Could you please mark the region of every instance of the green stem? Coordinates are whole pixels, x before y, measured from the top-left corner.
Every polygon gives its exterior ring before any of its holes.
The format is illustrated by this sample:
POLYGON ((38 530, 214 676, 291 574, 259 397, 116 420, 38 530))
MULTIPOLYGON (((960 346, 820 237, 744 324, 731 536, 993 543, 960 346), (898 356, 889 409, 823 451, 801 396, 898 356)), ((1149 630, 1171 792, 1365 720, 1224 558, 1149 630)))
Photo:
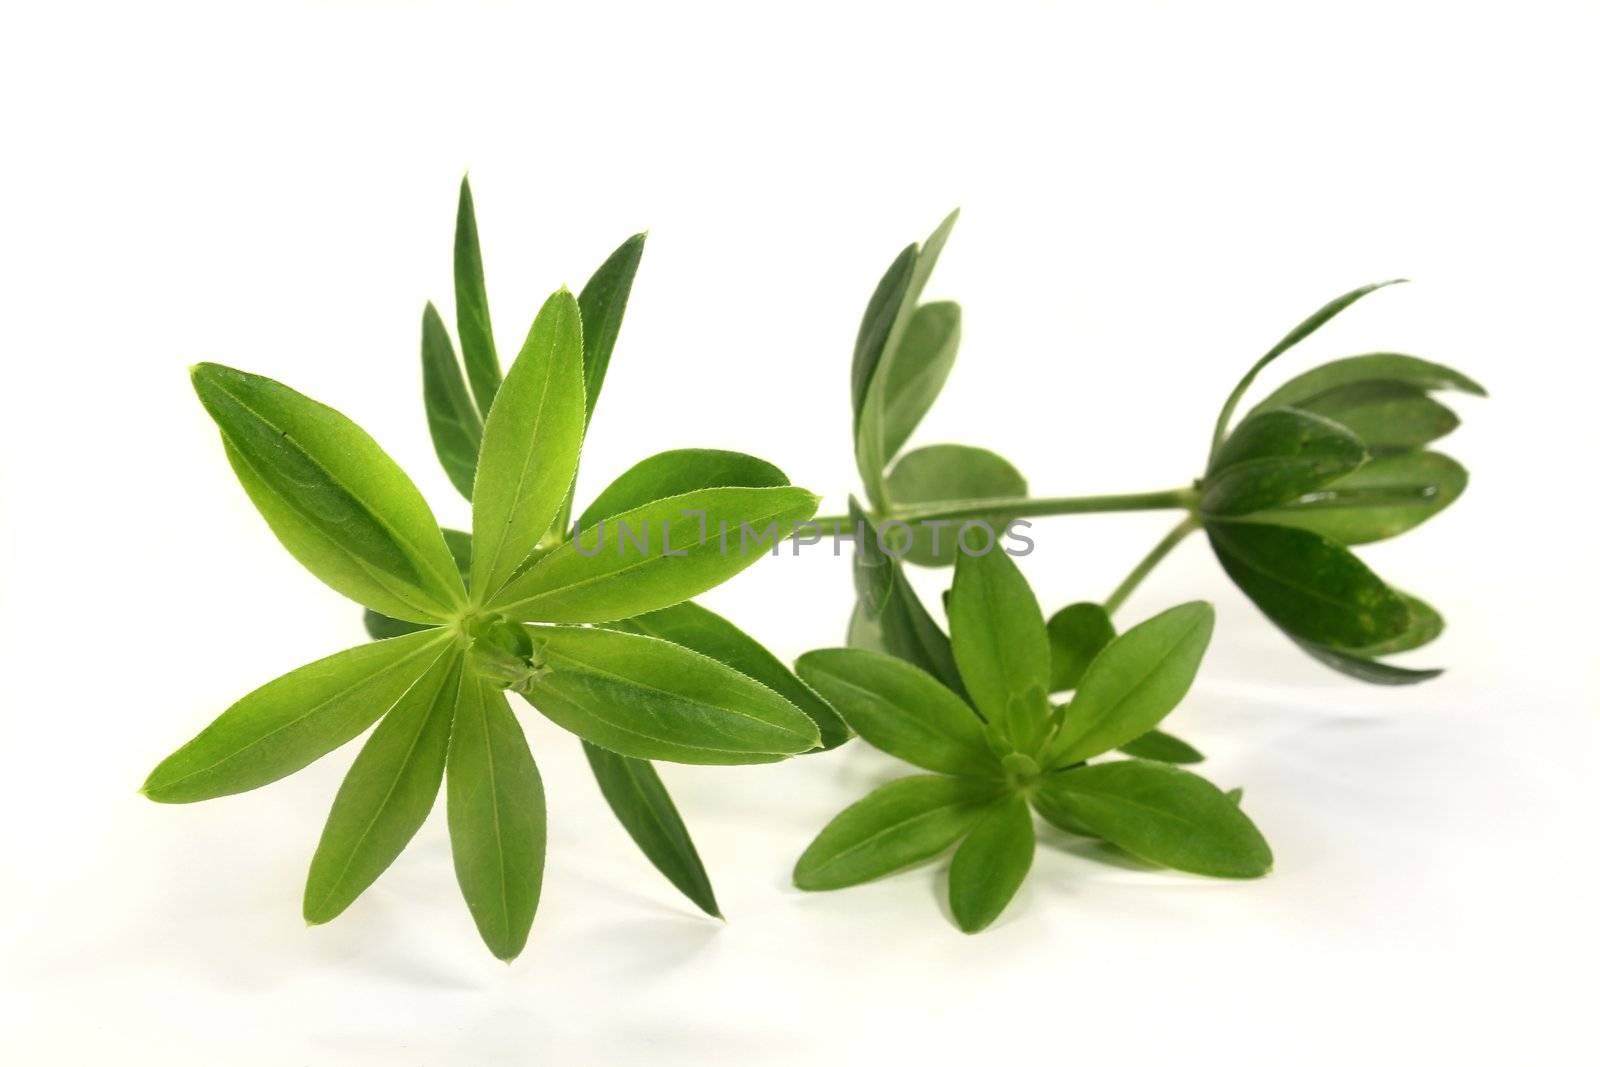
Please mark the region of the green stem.
MULTIPOLYGON (((877 523, 893 520, 909 522, 954 521, 965 519, 983 519, 1005 521, 1021 518, 1061 515, 1152 510, 1192 509, 1198 496, 1192 487, 1153 492, 1077 497, 1015 497, 932 502, 911 507, 890 510, 872 518, 877 523)), ((826 531, 849 523, 847 515, 821 516, 811 520, 826 531)))
POLYGON ((1191 514, 1176 526, 1142 559, 1104 602, 1104 606, 1108 614, 1114 613, 1143 580, 1186 536, 1200 527, 1201 523, 1197 516, 1191 514))

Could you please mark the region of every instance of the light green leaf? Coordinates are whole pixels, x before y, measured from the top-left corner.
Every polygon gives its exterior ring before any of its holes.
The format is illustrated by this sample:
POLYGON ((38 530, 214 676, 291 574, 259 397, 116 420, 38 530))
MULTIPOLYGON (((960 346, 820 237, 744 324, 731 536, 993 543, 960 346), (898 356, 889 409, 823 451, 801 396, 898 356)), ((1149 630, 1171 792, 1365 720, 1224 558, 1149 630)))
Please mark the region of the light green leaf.
POLYGON ((1059 692, 1076 688, 1089 664, 1116 635, 1114 624, 1103 605, 1095 602, 1078 602, 1065 607, 1053 615, 1046 624, 1051 651, 1051 692, 1059 692))
POLYGON ((998 795, 998 785, 975 780, 937 776, 914 776, 887 783, 840 813, 821 831, 797 861, 792 878, 797 888, 809 891, 839 889, 876 879, 936 857, 964 836, 985 813, 986 805, 998 795))
POLYGON ((738 452, 693 448, 672 450, 653 455, 636 464, 610 484, 583 513, 577 524, 579 531, 586 530, 605 520, 656 501, 701 489, 724 487, 772 487, 789 485, 789 481, 781 470, 761 459, 738 452))
POLYGON ((939 395, 952 369, 959 345, 961 329, 961 310, 955 302, 941 301, 921 305, 913 312, 896 358, 889 369, 884 398, 883 431, 885 460, 891 460, 898 454, 939 395))
MULTIPOLYGON (((368 608, 363 613, 363 622, 368 635, 376 641, 431 629, 430 625, 397 620, 368 608)), ((471 552, 471 536, 465 532, 444 527, 442 531, 447 546, 456 564, 463 581, 467 578, 471 552)))
POLYGON ((515 574, 555 519, 573 482, 585 429, 582 331, 577 301, 564 288, 551 296, 540 310, 486 420, 473 499, 473 549, 471 588, 479 604, 489 598, 515 574))
POLYGON ((1159 730, 1151 730, 1120 747, 1120 751, 1129 756, 1171 764, 1190 764, 1202 762, 1205 756, 1191 745, 1177 737, 1159 730))
POLYGON ((584 337, 584 377, 586 385, 586 412, 592 416, 618 336, 647 235, 640 232, 625 240, 593 274, 581 291, 578 300, 581 309, 584 337))
POLYGON ((489 411, 501 381, 501 374, 492 332, 472 196, 468 180, 464 176, 460 188, 454 247, 454 274, 457 324, 468 378, 480 413, 489 411))
MULTIPOLYGON (((971 446, 947 444, 922 447, 904 455, 895 465, 886 482, 889 497, 896 507, 908 508, 955 500, 967 502, 1028 496, 1027 480, 1006 460, 991 451, 971 446)), ((968 532, 965 544, 970 552, 984 551, 1002 537, 1009 521, 1005 516, 991 516, 955 521, 918 521, 910 524, 908 545, 906 528, 884 525, 885 538, 893 538, 890 546, 914 563, 925 566, 950 566, 962 554, 960 537, 969 524, 988 524, 988 531, 978 529, 968 532)))
POLYGON ((424 310, 421 347, 425 406, 430 433, 436 453, 450 481, 464 497, 470 500, 482 433, 482 419, 468 392, 466 383, 444 324, 430 302, 424 310))
POLYGON ((303 666, 249 693, 153 770, 141 790, 152 800, 170 803, 192 802, 251 790, 294 773, 360 734, 381 716, 447 651, 450 638, 437 629, 358 646, 303 666))
POLYGON ((1266 874, 1272 867, 1272 854, 1266 841, 1233 799, 1200 777, 1168 764, 1139 760, 1127 760, 1064 770, 1046 777, 1033 799, 1043 814, 1047 809, 1079 821, 1096 835, 1149 862, 1197 874, 1230 878, 1251 878, 1266 874))
POLYGON ((567 627, 533 627, 534 659, 549 668, 536 673, 523 692, 546 717, 586 740, 623 755, 698 764, 735 764, 769 762, 813 749, 821 742, 816 725, 790 702, 749 677, 706 656, 667 641, 609 630, 567 627))
POLYGON ((1000 776, 999 764, 986 743, 981 721, 971 708, 926 672, 900 659, 866 650, 834 648, 807 652, 797 661, 796 669, 801 678, 825 697, 861 737, 876 748, 925 769, 951 774, 1000 776))
POLYGON ((708 876, 687 829, 654 767, 649 762, 620 755, 584 741, 583 748, 596 780, 613 814, 653 866, 704 912, 715 917, 722 917, 708 876))
POLYGON ((193 384, 202 403, 221 429, 227 456, 244 488, 279 540, 313 574, 340 593, 393 617, 419 622, 442 620, 465 601, 465 593, 430 509, 412 482, 367 434, 341 414, 273 380, 205 362, 190 369, 193 384))
POLYGON ((1376 457, 1357 470, 1283 506, 1259 511, 1242 520, 1308 530, 1344 546, 1380 541, 1404 533, 1442 511, 1459 497, 1469 481, 1467 471, 1451 458, 1440 453, 1421 451, 1376 457))
POLYGON ((1046 695, 1050 685, 1051 653, 1043 616, 1032 591, 1014 561, 999 549, 980 556, 961 555, 957 560, 949 604, 952 647, 964 684, 978 710, 1021 752, 1034 753, 1048 729, 1050 711, 1046 695))
POLYGON ((340 787, 310 866, 302 907, 307 923, 323 924, 339 915, 391 865, 419 829, 432 808, 444 775, 452 721, 461 682, 462 656, 456 651, 439 658, 387 713, 360 752, 340 787))
POLYGON ((976 933, 986 928, 999 916, 1021 885, 1031 867, 1035 846, 1035 835, 1027 802, 1019 793, 994 802, 957 849, 951 863, 949 878, 949 901, 957 924, 964 933, 976 933))
POLYGON ((500 689, 462 670, 447 766, 447 817, 457 881, 483 941, 497 957, 510 962, 524 948, 540 896, 546 849, 546 811, 543 784, 526 740, 500 689))
POLYGON ((584 530, 512 581, 488 606, 516 620, 568 623, 606 623, 674 605, 715 587, 759 560, 765 549, 774 549, 797 523, 813 515, 819 498, 797 487, 703 489, 655 501, 622 513, 584 530))
POLYGON ((1124 745, 1150 730, 1177 706, 1193 682, 1214 627, 1214 611, 1207 602, 1181 604, 1135 626, 1109 643, 1088 667, 1066 711, 1059 730, 1045 752, 1048 766, 1059 767, 1082 761, 1124 745))
POLYGON ((1390 353, 1373 353, 1341 359, 1320 365, 1286 382, 1253 408, 1251 414, 1274 407, 1301 406, 1307 401, 1342 387, 1369 382, 1387 382, 1404 384, 1426 391, 1452 389, 1479 396, 1487 396, 1483 387, 1470 378, 1448 367, 1405 355, 1390 353))
POLYGON ((854 734, 833 708, 762 645, 726 619, 692 602, 684 603, 610 624, 613 628, 669 641, 714 659, 765 685, 797 707, 817 725, 824 749, 830 749, 850 739, 854 734))

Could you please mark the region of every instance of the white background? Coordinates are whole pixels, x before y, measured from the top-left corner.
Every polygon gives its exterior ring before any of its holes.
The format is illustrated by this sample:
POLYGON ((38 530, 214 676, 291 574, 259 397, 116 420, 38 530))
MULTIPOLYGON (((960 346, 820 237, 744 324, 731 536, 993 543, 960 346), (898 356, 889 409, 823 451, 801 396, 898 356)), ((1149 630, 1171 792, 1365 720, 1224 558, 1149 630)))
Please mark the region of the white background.
MULTIPOLYGON (((1596 977, 1596 569, 1593 527, 1600 168, 1595 149, 1597 10, 1593 4, 1122 4, 491 6, 18 5, 0 23, 3 573, 0 1059, 17 1064, 786 1064, 899 1062, 1350 1063, 1587 1061, 1596 977), (1268 880, 1232 885, 1120 866, 1060 836, 1046 838, 1027 886, 995 929, 969 939, 942 915, 938 866, 849 891, 808 897, 786 884, 792 860, 831 813, 902 769, 861 746, 764 769, 665 768, 731 921, 704 920, 644 863, 604 808, 574 741, 519 704, 547 783, 551 835, 545 891, 528 951, 509 969, 482 949, 454 886, 441 810, 367 896, 331 926, 306 930, 298 916, 303 873, 352 747, 269 789, 197 806, 157 807, 134 792, 151 765, 253 685, 362 638, 356 610, 299 570, 248 506, 186 381, 185 365, 211 358, 283 379, 351 414, 409 469, 447 523, 467 515, 435 463, 422 421, 416 351, 422 301, 448 303, 455 183, 471 168, 501 350, 512 350, 543 295, 583 278, 629 232, 652 233, 582 469, 581 499, 647 452, 693 444, 767 455, 838 511, 853 486, 846 376, 857 316, 884 265, 958 203, 965 213, 928 293, 965 304, 966 342, 950 386, 916 440, 979 442, 1013 458, 1045 495, 1168 488, 1196 475, 1217 405, 1245 366, 1300 318, 1345 288, 1400 274, 1416 280, 1364 300, 1268 376, 1267 385, 1324 358, 1383 348, 1447 361, 1486 381, 1494 399, 1459 402, 1466 424, 1447 445, 1474 473, 1467 496, 1433 525, 1364 553, 1384 574, 1445 610, 1450 630, 1413 662, 1450 668, 1437 683, 1388 691, 1342 679, 1297 654, 1225 580, 1199 538, 1186 543, 1128 604, 1125 623, 1187 597, 1214 599, 1219 632, 1194 693, 1171 722, 1210 755, 1204 772, 1245 796, 1279 859, 1268 880)), ((847 561, 819 553, 764 564, 706 598, 786 656, 838 641, 850 596, 847 561)), ((1105 593, 1172 520, 1136 515, 1042 521, 1027 569, 1046 608, 1105 593)))

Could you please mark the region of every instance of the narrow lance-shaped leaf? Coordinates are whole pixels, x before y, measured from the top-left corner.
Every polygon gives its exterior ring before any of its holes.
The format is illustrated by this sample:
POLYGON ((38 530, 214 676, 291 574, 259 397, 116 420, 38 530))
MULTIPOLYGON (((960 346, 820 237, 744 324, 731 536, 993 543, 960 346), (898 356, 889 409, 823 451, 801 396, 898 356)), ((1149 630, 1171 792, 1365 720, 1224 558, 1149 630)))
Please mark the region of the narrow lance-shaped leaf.
POLYGON ((1243 517, 1244 521, 1310 530, 1341 545, 1356 545, 1383 540, 1400 534, 1423 523, 1453 503, 1467 487, 1468 473, 1457 461, 1439 453, 1423 451, 1377 457, 1352 472, 1281 507, 1272 508, 1243 517))
POLYGON ((563 288, 551 296, 540 310, 486 420, 473 499, 473 556, 470 585, 480 604, 515 574, 556 518, 574 478, 585 427, 582 363, 583 343, 579 309, 571 293, 563 288))
POLYGON ((584 335, 584 376, 586 387, 586 412, 592 417, 619 333, 634 279, 642 256, 646 235, 640 232, 625 240, 595 272, 581 290, 578 301, 581 310, 584 335))
POLYGON ((654 767, 647 761, 620 755, 583 741, 584 752, 605 800, 625 830, 655 868, 704 912, 721 919, 713 888, 687 829, 654 767))
POLYGON ((1443 668, 1409 668, 1383 662, 1366 655, 1346 652, 1290 636, 1310 657, 1343 674, 1371 684, 1395 686, 1418 684, 1440 676, 1443 672, 1443 668))
POLYGON ((1333 419, 1354 433, 1374 455, 1416 449, 1450 433, 1458 427, 1460 421, 1454 412, 1416 387, 1400 383, 1370 382, 1345 386, 1304 402, 1303 409, 1333 419))
POLYGON ((886 384, 883 421, 884 455, 886 462, 898 455, 943 388, 955 361, 961 333, 961 310, 955 302, 941 301, 921 305, 913 312, 886 384))
POLYGON ((961 555, 957 560, 949 604, 952 647, 962 679, 977 708, 1022 752, 1033 752, 1048 727, 1049 706, 1046 697, 1050 681, 1051 659, 1044 619, 1030 587, 1011 557, 997 549, 980 556, 961 555))
POLYGON ((501 381, 501 374, 492 331, 472 195, 468 179, 463 177, 460 190, 454 245, 454 274, 457 326, 462 346, 467 375, 479 412, 489 411, 501 381))
POLYGON ((153 770, 141 790, 152 800, 175 803, 197 801, 251 790, 291 774, 359 735, 382 715, 447 651, 448 637, 439 630, 358 646, 303 666, 249 693, 153 770))
POLYGON ((447 764, 447 814, 454 865, 459 885, 482 939, 496 956, 509 962, 524 948, 540 896, 546 849, 546 810, 542 782, 522 731, 500 690, 466 670, 459 673, 460 682, 447 764))
POLYGON ((337 794, 310 867, 302 904, 307 923, 320 924, 337 917, 391 865, 422 825, 433 806, 443 778, 462 666, 461 654, 454 652, 441 657, 384 717, 355 760, 337 794))
POLYGON ((521 691, 545 716, 584 739, 618 753, 639 758, 703 764, 734 764, 768 762, 815 748, 821 740, 816 725, 791 703, 756 681, 712 659, 666 641, 609 630, 568 627, 531 627, 536 661, 544 664, 521 691))
POLYGON ((1253 408, 1251 414, 1274 407, 1300 406, 1306 401, 1342 387, 1369 382, 1401 383, 1425 391, 1452 389, 1478 396, 1487 396, 1483 387, 1465 375, 1448 367, 1406 355, 1391 353, 1372 353, 1337 360, 1318 366, 1286 382, 1253 408))
POLYGON ((482 433, 482 419, 468 392, 467 385, 444 325, 433 305, 429 302, 424 311, 421 342, 424 396, 427 419, 435 451, 452 485, 467 499, 471 499, 482 433))
POLYGON ((976 933, 987 927, 999 916, 1021 885, 1031 867, 1035 846, 1035 836, 1027 801, 1018 793, 994 802, 958 848, 952 860, 949 877, 949 902, 958 926, 966 933, 976 933))
POLYGON ((410 479, 364 431, 338 412, 272 380, 214 364, 199 364, 190 370, 196 393, 222 432, 227 456, 247 493, 284 546, 313 574, 340 593, 393 617, 422 623, 446 618, 466 597, 432 512, 410 479))
POLYGON ((586 530, 604 520, 657 501, 697 490, 724 487, 771 487, 789 485, 788 478, 779 468, 761 459, 743 453, 712 449, 689 448, 665 451, 646 458, 624 472, 600 493, 578 519, 578 530, 586 530))
POLYGON ((1362 441, 1346 427, 1321 415, 1282 407, 1255 415, 1241 423, 1219 451, 1207 473, 1200 502, 1201 513, 1220 516, 1242 515, 1287 503, 1359 468, 1368 456, 1362 441))
POLYGON ((902 250, 879 281, 863 315, 858 331, 852 362, 851 386, 854 423, 858 429, 868 389, 876 372, 886 342, 898 316, 917 258, 918 246, 913 243, 902 250))
POLYGON ((1120 747, 1121 752, 1138 758, 1173 764, 1189 764, 1203 762, 1204 755, 1182 739, 1159 730, 1150 730, 1120 747))

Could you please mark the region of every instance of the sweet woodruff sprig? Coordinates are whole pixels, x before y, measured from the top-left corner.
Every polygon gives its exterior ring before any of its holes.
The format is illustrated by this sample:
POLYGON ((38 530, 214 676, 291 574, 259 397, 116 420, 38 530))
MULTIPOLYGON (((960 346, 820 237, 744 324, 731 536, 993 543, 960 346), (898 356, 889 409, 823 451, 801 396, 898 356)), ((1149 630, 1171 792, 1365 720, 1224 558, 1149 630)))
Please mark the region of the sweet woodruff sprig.
POLYGON ((797 662, 799 676, 827 698, 865 742, 932 774, 901 778, 882 786, 835 817, 804 852, 794 869, 794 883, 803 890, 837 889, 865 882, 937 857, 955 846, 949 869, 949 906, 958 926, 970 934, 997 919, 1028 873, 1036 846, 1032 811, 1067 832, 1098 837, 1150 863, 1204 875, 1245 878, 1263 875, 1272 867, 1271 849, 1236 800, 1205 780, 1160 759, 1098 759, 1116 750, 1151 743, 1156 728, 1189 690, 1211 635, 1214 612, 1202 601, 1174 607, 1107 641, 1082 669, 1069 703, 1051 704, 1058 668, 1038 603, 1014 562, 1002 551, 958 556, 948 600, 949 640, 896 597, 896 564, 868 549, 861 586, 877 632, 920 643, 935 670, 926 670, 899 656, 860 647, 810 651, 797 662))
MULTIPOLYGON (((582 514, 575 537, 561 535, 587 419, 589 391, 609 352, 585 345, 580 302, 563 288, 546 300, 503 382, 488 343, 487 308, 469 281, 462 335, 479 428, 456 406, 471 452, 472 538, 447 538, 412 481, 369 436, 343 415, 272 380, 213 364, 193 368, 194 389, 221 431, 225 453, 248 495, 285 547, 320 580, 374 612, 414 630, 316 660, 246 695, 152 772, 142 791, 163 803, 197 801, 254 789, 299 770, 377 723, 339 789, 309 869, 303 908, 307 921, 322 924, 340 914, 389 866, 427 817, 443 782, 455 873, 480 934, 495 955, 510 960, 524 948, 539 896, 545 851, 545 800, 533 756, 504 695, 509 689, 586 742, 613 807, 629 809, 637 825, 672 807, 644 760, 724 764, 771 762, 821 746, 824 732, 845 736, 829 708, 802 686, 754 680, 763 670, 783 674, 711 617, 683 603, 754 563, 761 552, 727 550, 705 527, 791 525, 813 513, 817 498, 756 459, 731 455, 653 457, 623 476, 582 514), (696 627, 702 641, 726 641, 725 659, 747 659, 745 671, 666 638, 696 627), (698 478, 730 464, 761 472, 760 485, 698 478), (649 535, 624 553, 591 549, 620 543, 622 528, 649 535)), ((694 870, 681 866, 682 848, 650 856, 694 897, 694 870)), ((425 352, 441 338, 432 314, 425 319, 425 352)), ((657 832, 672 837, 670 819, 657 832)))
MULTIPOLYGON (((1259 372, 1359 299, 1391 283, 1365 286, 1333 300, 1295 328, 1254 365, 1230 395, 1219 416, 1203 474, 1191 484, 1162 491, 1087 497, 1033 498, 1018 468, 993 452, 963 444, 930 445, 900 454, 947 379, 960 341, 961 314, 953 302, 922 302, 920 297, 957 216, 951 214, 925 243, 904 248, 884 275, 867 306, 857 338, 852 369, 855 456, 874 522, 896 556, 927 566, 949 565, 962 553, 964 524, 981 525, 969 539, 979 548, 1014 519, 1082 513, 1170 509, 1184 517, 1104 601, 1073 604, 1050 620, 1051 636, 1083 662, 1111 637, 1110 616, 1170 550, 1191 533, 1204 530, 1227 575, 1273 622, 1315 659, 1354 678, 1381 684, 1412 684, 1440 673, 1388 664, 1377 657, 1418 649, 1442 632, 1442 616, 1425 602, 1388 585, 1349 549, 1398 535, 1440 513, 1464 491, 1468 473, 1454 460, 1428 447, 1457 426, 1457 416, 1434 395, 1446 389, 1483 396, 1482 386, 1455 370, 1407 355, 1380 352, 1337 360, 1297 376, 1260 401, 1234 426, 1232 417, 1259 372)), ((827 529, 843 523, 839 517, 817 521, 827 529)))

